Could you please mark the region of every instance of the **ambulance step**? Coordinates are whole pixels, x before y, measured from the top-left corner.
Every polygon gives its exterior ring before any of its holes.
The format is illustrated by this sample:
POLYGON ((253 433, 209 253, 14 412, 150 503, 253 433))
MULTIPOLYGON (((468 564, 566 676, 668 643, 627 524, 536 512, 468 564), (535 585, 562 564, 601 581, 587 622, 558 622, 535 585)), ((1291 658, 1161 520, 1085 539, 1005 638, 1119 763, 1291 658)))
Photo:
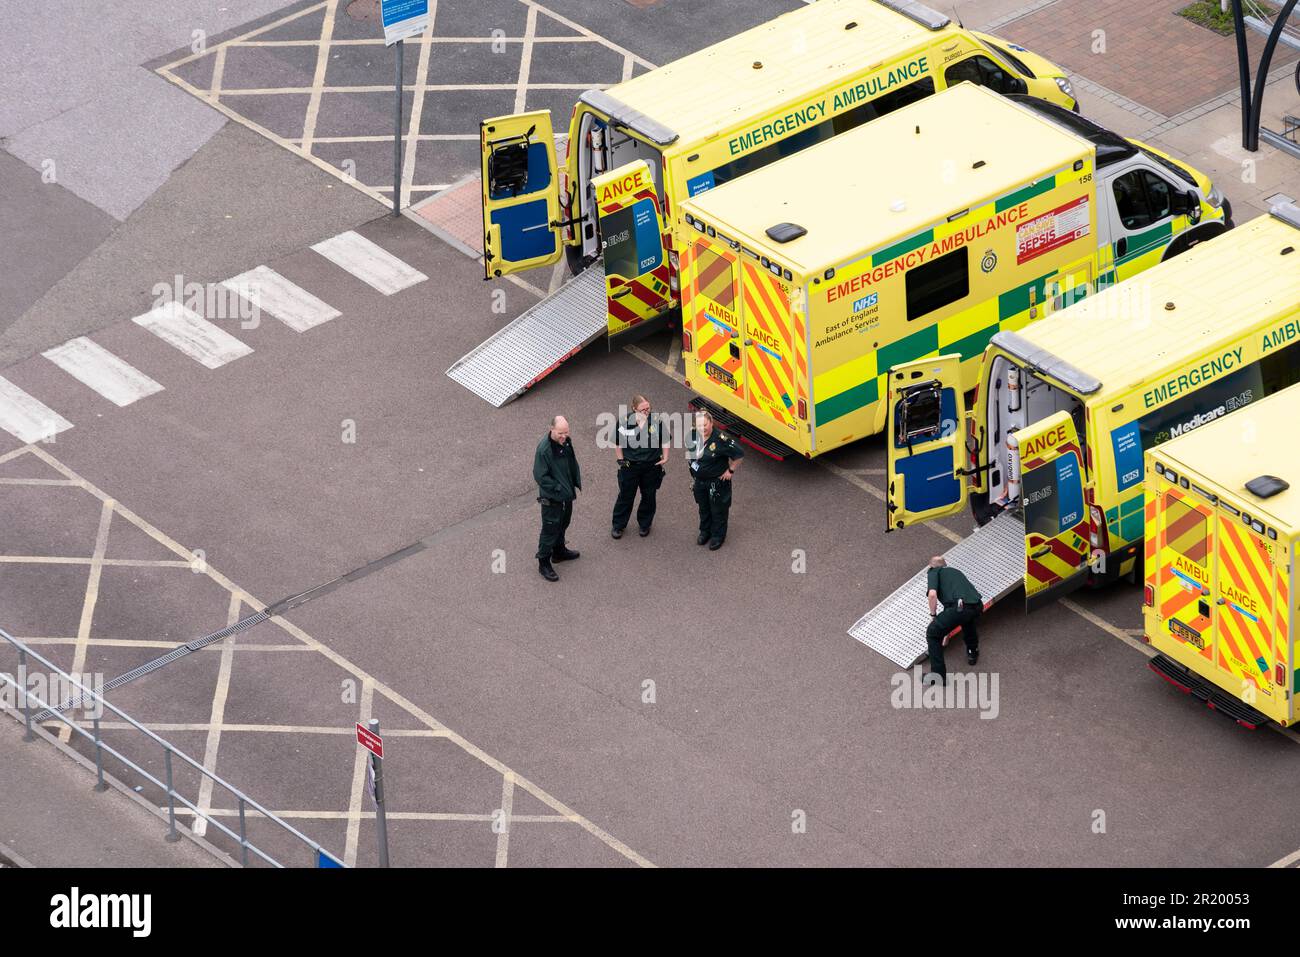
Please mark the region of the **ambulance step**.
POLYGON ((699 396, 693 396, 687 404, 693 411, 709 411, 716 425, 732 433, 744 443, 762 454, 778 461, 797 454, 795 450, 785 445, 761 430, 733 416, 725 409, 699 396))
MULTIPOLYGON (((986 609, 1020 586, 1024 571, 1024 524, 1019 512, 1005 511, 948 550, 945 557, 949 565, 962 571, 983 598, 986 609)), ((848 634, 902 668, 909 668, 927 654, 925 633, 930 621, 926 599, 927 567, 922 569, 849 628, 848 634)))
POLYGON ((599 261, 568 281, 552 295, 531 306, 510 323, 456 362, 447 371, 447 375, 498 409, 520 395, 590 343, 603 335, 607 328, 607 306, 603 262, 599 261))
POLYGON ((1229 694, 1217 685, 1163 655, 1158 654, 1147 662, 1150 669, 1184 693, 1198 698, 1213 710, 1223 713, 1244 727, 1253 730, 1269 721, 1268 717, 1237 698, 1229 694))

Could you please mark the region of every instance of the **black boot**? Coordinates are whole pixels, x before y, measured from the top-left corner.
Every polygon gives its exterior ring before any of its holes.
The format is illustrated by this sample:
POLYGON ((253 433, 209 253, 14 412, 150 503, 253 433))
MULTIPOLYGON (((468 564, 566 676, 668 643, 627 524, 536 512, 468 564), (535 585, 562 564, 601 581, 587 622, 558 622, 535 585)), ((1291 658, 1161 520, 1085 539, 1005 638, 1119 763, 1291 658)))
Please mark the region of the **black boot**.
POLYGON ((708 543, 710 539, 710 536, 708 532, 701 532, 697 537, 697 545, 704 545, 708 543))
POLYGON ((551 582, 555 582, 559 580, 559 576, 552 566, 550 560, 542 559, 539 562, 539 573, 547 580, 551 582))
POLYGON ((580 552, 570 549, 562 545, 554 550, 551 557, 551 561, 560 562, 567 561, 576 559, 580 557, 580 552))

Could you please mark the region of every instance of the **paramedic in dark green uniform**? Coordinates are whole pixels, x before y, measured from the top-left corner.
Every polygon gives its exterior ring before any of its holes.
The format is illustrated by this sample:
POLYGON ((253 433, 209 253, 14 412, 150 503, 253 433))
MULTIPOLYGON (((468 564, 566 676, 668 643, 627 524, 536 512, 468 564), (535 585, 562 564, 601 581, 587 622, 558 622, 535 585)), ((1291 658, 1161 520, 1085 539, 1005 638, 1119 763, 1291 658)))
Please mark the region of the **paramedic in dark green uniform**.
POLYGON ((726 538, 729 512, 732 500, 732 479, 744 454, 737 441, 727 433, 715 430, 712 416, 707 411, 696 414, 696 438, 690 466, 692 472, 694 497, 699 509, 700 524, 697 544, 708 544, 710 551, 721 547, 726 538))
POLYGON ((581 553, 566 546, 565 535, 571 521, 573 502, 581 485, 581 475, 571 442, 569 425, 563 416, 554 416, 548 433, 540 441, 535 451, 533 476, 538 488, 542 522, 537 553, 540 574, 550 582, 559 581, 551 562, 578 559, 581 553))
POLYGON ((977 622, 983 610, 982 597, 961 571, 947 566, 946 559, 936 555, 930 561, 927 573, 927 598, 932 619, 926 633, 931 674, 936 675, 940 681, 946 683, 943 640, 955 628, 960 626, 967 651, 968 664, 974 666, 978 659, 978 639, 977 622))
POLYGON ((648 536, 655 515, 657 491, 662 483, 667 452, 662 446, 660 424, 652 415, 650 402, 642 395, 635 395, 632 401, 632 412, 623 419, 618 430, 616 453, 618 461, 618 495, 613 509, 611 534, 616 540, 622 537, 639 490, 641 499, 636 515, 640 537, 648 536))

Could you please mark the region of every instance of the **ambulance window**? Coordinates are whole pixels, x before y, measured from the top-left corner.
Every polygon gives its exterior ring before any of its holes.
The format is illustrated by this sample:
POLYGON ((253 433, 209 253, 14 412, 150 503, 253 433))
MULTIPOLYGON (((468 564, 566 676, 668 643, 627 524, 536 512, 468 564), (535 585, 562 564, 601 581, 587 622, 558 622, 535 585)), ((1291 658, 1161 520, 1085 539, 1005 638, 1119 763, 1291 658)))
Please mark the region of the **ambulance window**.
POLYGON ((1125 229, 1132 230, 1144 228, 1170 215, 1172 211, 1172 189, 1167 181, 1144 169, 1137 169, 1116 178, 1113 184, 1116 206, 1121 222, 1125 229))
POLYGON ((907 302, 907 319, 911 321, 966 297, 970 292, 968 247, 963 246, 938 258, 909 270, 905 275, 907 302))
POLYGON ((700 295, 706 297, 725 309, 734 311, 734 295, 733 272, 731 262, 702 243, 696 243, 696 279, 700 295))
POLYGON ((954 64, 945 71, 945 81, 949 88, 960 82, 968 81, 1003 94, 1023 94, 1027 92, 1027 85, 1021 80, 987 57, 978 54, 954 64))
POLYGON ((1207 516, 1199 510, 1168 494, 1165 500, 1165 544, 1198 566, 1205 567, 1208 551, 1207 516))

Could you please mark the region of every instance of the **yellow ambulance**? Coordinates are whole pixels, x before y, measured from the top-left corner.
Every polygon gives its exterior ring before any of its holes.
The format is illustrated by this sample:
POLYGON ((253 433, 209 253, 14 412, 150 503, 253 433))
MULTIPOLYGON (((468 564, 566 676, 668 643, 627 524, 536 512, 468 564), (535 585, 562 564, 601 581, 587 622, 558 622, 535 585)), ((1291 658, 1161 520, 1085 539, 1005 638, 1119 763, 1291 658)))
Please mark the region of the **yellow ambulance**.
POLYGON ((585 91, 571 112, 564 169, 558 165, 550 110, 484 119, 480 135, 485 277, 489 279, 556 263, 565 255, 574 274, 600 261, 605 273, 608 332, 612 342, 631 341, 665 325, 679 303, 677 261, 670 232, 683 200, 959 82, 975 82, 1000 93, 1033 95, 1075 110, 1078 106, 1063 70, 1022 48, 960 27, 945 15, 913 0, 821 0, 607 89, 585 91))
POLYGON ((819 455, 884 429, 886 406, 881 400, 886 372, 894 364, 938 353, 960 353, 963 389, 974 386, 984 348, 998 330, 1012 330, 1226 228, 1226 208, 1212 205, 1209 184, 1187 170, 1181 180, 1136 144, 1058 107, 1030 98, 1005 98, 973 84, 963 84, 682 203, 683 347, 687 383, 717 418, 763 452, 819 455), (1159 199, 1125 227, 1124 185, 1158 183, 1159 199))
POLYGON ((954 514, 970 503, 981 526, 974 534, 1011 522, 1024 542, 1023 567, 1017 549, 1005 559, 1022 568, 1027 606, 1031 609, 1083 585, 1136 573, 1144 536, 1143 455, 1146 450, 1201 427, 1300 380, 1300 209, 1286 204, 1114 287, 1106 289, 1021 330, 996 332, 983 355, 973 412, 966 414, 960 354, 944 354, 896 366, 889 371, 887 451, 887 527, 891 529, 954 514))
POLYGON ((1286 727, 1295 721, 1295 635, 1291 605, 1296 595, 1296 566, 1300 548, 1300 456, 1293 441, 1300 418, 1300 386, 1294 386, 1148 451, 1145 456, 1146 526, 1144 602, 1145 638, 1159 653, 1149 664, 1158 675, 1250 728, 1270 719, 1286 727))

